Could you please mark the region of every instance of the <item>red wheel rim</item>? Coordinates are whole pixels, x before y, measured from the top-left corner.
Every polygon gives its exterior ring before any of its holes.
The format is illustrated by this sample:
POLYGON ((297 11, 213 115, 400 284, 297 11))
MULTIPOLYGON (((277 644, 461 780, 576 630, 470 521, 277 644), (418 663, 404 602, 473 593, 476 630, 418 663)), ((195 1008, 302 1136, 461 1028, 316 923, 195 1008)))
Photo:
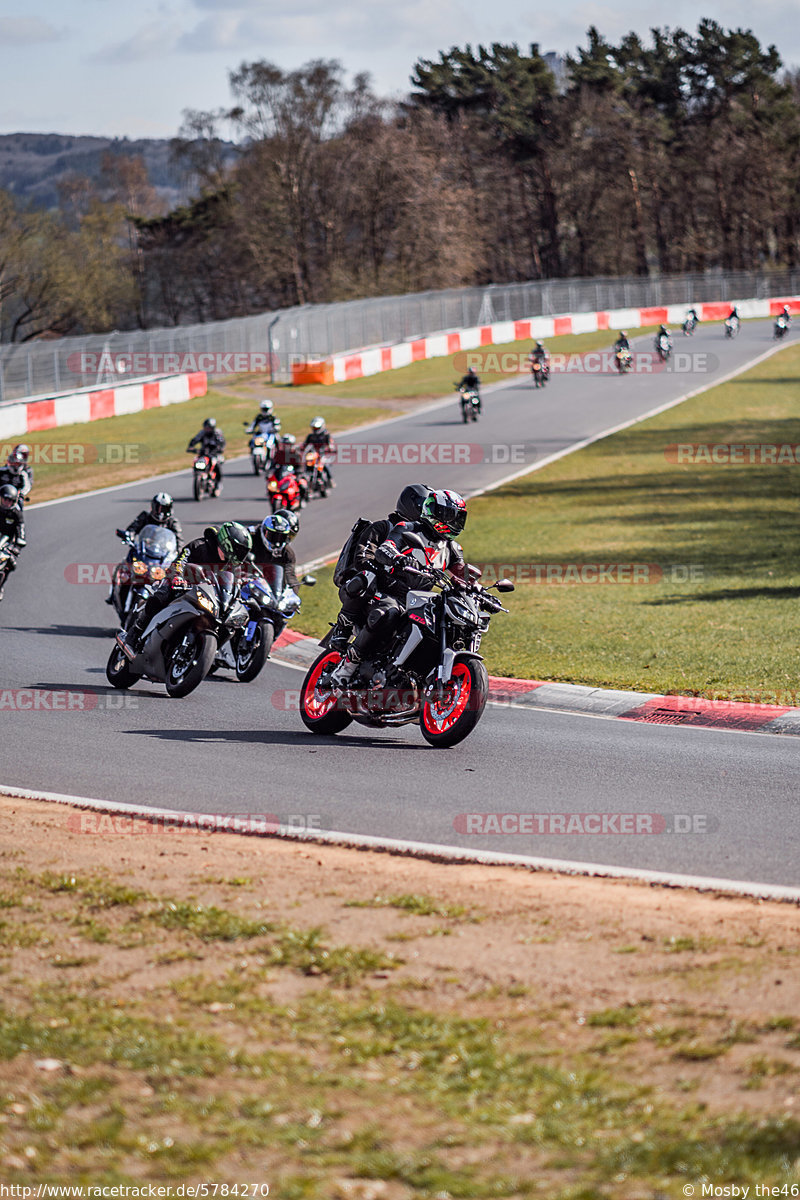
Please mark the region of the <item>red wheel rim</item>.
POLYGON ((450 730, 464 713, 468 705, 472 689, 470 672, 467 663, 460 662, 455 664, 450 682, 446 686, 445 692, 441 700, 426 702, 423 709, 423 722, 426 729, 433 733, 444 733, 450 730))
POLYGON ((332 664, 338 663, 341 659, 341 655, 337 651, 332 651, 319 661, 311 674, 303 691, 302 700, 303 707, 307 715, 313 720, 320 719, 329 713, 335 706, 337 701, 335 695, 331 694, 321 699, 316 698, 316 687, 323 670, 332 664))

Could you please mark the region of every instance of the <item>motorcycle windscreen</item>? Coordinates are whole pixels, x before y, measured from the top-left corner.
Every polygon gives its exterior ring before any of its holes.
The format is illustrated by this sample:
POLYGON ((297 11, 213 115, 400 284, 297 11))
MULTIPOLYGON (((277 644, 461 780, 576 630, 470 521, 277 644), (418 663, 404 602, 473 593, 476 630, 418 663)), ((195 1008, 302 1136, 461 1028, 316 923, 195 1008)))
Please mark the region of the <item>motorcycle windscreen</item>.
POLYGON ((140 557, 146 557, 163 564, 168 558, 174 558, 177 554, 177 539, 174 532, 161 526, 151 524, 144 527, 140 532, 137 542, 137 551, 140 557))
POLYGON ((259 564, 258 568, 265 580, 270 586, 278 599, 284 589, 284 569, 282 565, 277 563, 259 564))

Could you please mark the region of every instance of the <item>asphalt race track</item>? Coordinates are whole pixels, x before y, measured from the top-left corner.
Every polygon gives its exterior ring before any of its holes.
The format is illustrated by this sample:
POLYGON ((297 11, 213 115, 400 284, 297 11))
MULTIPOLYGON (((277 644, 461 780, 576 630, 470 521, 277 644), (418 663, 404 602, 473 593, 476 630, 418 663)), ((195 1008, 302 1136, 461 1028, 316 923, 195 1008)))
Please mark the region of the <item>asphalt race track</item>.
MULTIPOLYGON (((798 837, 794 814, 797 743, 794 738, 633 723, 570 714, 490 706, 472 737, 451 752, 430 749, 415 726, 375 732, 354 724, 336 738, 316 739, 306 732, 291 702, 303 675, 272 662, 249 686, 223 675, 210 678, 186 700, 169 700, 162 686, 144 682, 126 694, 107 687, 104 670, 111 645, 114 612, 104 604, 106 585, 73 583, 75 564, 115 563, 123 554, 113 529, 128 523, 157 488, 141 483, 71 500, 32 507, 26 515, 28 547, 0 605, 2 736, 1 784, 197 812, 274 814, 282 823, 296 817, 323 829, 736 880, 795 885, 798 837), (467 834, 464 813, 660 813, 688 832, 658 834, 467 834), (16 688, 54 694, 53 704, 81 704, 83 708, 19 708, 16 688)), ((771 322, 746 322, 737 340, 725 341, 720 325, 699 328, 692 340, 675 335, 676 351, 707 357, 700 370, 627 376, 567 374, 554 376, 546 390, 534 393, 527 378, 487 391, 482 421, 463 427, 456 399, 338 440, 352 460, 336 467, 337 490, 305 509, 296 548, 302 562, 339 549, 356 515, 385 515, 405 482, 422 480, 472 493, 548 456, 730 374, 771 347, 771 322), (453 465, 360 464, 355 446, 388 443, 484 447, 452 452, 462 460, 453 465)), ((253 477, 247 459, 227 464, 226 488, 220 500, 196 504, 190 497, 190 471, 158 478, 172 493, 187 539, 220 520, 260 521, 266 511, 263 477, 253 477)))

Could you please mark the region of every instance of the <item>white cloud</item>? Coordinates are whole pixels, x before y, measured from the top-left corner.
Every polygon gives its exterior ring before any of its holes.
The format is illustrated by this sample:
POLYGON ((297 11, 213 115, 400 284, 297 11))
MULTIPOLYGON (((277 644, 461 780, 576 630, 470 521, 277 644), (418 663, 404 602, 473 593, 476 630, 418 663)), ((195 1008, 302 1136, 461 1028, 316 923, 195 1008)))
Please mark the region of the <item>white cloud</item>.
POLYGON ((61 40, 66 34, 65 30, 57 28, 38 17, 19 17, 0 17, 0 45, 33 45, 61 40))
POLYGON ((131 36, 118 42, 106 46, 91 54, 92 61, 98 63, 134 63, 162 57, 174 51, 179 41, 180 31, 175 22, 156 20, 143 26, 131 36))

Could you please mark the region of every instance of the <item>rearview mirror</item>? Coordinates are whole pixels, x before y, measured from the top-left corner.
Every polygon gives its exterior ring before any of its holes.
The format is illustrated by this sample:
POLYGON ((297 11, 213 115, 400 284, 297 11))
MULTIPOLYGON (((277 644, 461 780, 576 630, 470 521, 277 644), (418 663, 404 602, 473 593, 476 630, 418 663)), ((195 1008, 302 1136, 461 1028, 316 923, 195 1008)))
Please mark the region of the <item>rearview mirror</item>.
POLYGON ((515 586, 513 582, 506 578, 497 581, 495 586, 499 592, 511 592, 515 590, 515 586))
POLYGON ((307 574, 300 579, 302 584, 310 587, 315 585, 317 581, 313 575, 307 574))

